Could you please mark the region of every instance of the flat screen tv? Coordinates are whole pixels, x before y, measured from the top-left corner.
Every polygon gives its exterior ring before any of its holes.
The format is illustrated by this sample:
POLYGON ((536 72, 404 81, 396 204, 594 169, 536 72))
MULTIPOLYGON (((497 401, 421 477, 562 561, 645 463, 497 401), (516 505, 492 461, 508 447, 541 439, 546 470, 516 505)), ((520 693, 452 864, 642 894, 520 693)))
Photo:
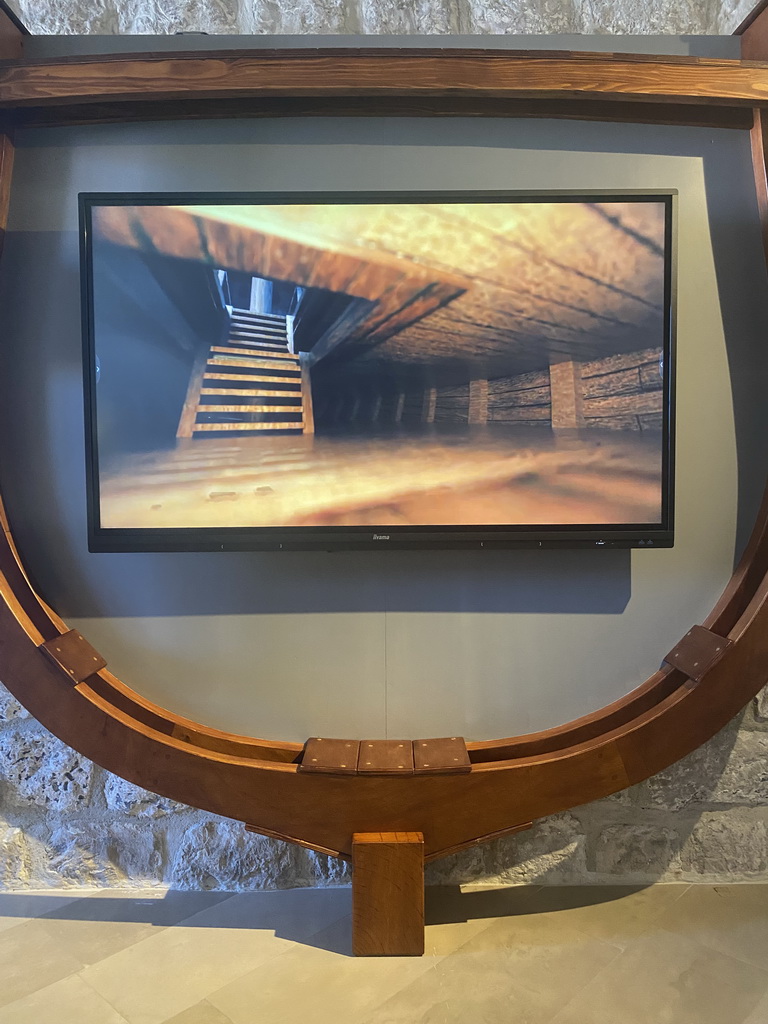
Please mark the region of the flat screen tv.
POLYGON ((419 193, 90 194, 80 195, 90 549, 99 551, 409 547, 552 546, 670 546, 673 541, 673 388, 674 192, 636 193, 425 192, 419 193))

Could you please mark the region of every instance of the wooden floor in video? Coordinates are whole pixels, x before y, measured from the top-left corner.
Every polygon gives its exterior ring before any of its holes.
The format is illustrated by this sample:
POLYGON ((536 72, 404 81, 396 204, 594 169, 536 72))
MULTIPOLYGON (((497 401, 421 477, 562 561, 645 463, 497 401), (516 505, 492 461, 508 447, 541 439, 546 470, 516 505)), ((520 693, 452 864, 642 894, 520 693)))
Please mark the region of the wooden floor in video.
POLYGON ((360 525, 376 527, 420 525, 590 523, 652 523, 660 520, 661 447, 658 436, 589 431, 580 436, 556 436, 547 430, 511 434, 478 428, 457 434, 398 434, 374 437, 273 436, 269 438, 205 439, 181 442, 174 450, 121 457, 101 472, 101 524, 107 528, 131 528, 360 525))

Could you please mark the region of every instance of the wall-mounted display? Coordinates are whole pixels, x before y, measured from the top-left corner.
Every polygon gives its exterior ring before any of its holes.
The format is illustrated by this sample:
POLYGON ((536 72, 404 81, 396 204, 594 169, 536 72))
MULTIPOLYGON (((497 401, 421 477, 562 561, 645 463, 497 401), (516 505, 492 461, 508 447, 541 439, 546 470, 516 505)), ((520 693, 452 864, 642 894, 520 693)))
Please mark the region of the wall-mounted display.
POLYGON ((622 194, 478 192, 206 195, 84 194, 81 198, 90 545, 92 550, 505 545, 671 546, 673 538, 673 193, 622 194))

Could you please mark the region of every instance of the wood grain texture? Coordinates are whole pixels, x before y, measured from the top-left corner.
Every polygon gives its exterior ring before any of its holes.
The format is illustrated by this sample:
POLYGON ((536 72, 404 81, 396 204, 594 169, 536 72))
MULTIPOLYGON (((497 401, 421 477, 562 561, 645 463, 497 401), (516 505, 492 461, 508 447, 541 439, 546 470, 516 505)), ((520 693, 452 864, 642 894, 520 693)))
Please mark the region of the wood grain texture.
POLYGON ((418 956, 424 954, 424 838, 420 832, 357 833, 353 836, 352 853, 352 948, 355 956, 379 956, 383 955, 418 956))
POLYGON ((768 99, 768 68, 755 64, 687 57, 648 58, 640 55, 529 51, 346 49, 316 51, 284 49, 255 52, 228 51, 143 55, 112 55, 10 62, 0 70, 0 107, 16 107, 71 103, 129 102, 149 97, 157 100, 280 97, 412 96, 464 97, 481 94, 496 99, 556 99, 574 101, 581 97, 643 102, 750 106, 768 99))
POLYGON ((741 56, 743 60, 763 61, 768 59, 768 0, 761 0, 733 33, 741 37, 741 56))
POLYGON ((23 56, 23 43, 25 32, 19 21, 5 4, 0 4, 0 60, 19 59, 23 56))

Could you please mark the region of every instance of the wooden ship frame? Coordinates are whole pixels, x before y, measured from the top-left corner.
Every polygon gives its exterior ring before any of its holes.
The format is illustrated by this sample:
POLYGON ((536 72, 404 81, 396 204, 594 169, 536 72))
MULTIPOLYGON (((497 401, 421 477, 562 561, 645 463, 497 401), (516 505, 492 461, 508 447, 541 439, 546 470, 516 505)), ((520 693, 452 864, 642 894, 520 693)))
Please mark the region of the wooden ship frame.
MULTIPOLYGON (((356 955, 423 953, 423 863, 528 827, 534 820, 618 791, 660 771, 710 739, 768 680, 768 493, 743 556, 711 614, 666 655, 664 666, 635 691, 592 715, 540 733, 467 744, 459 737, 400 741, 312 738, 305 743, 275 742, 228 734, 182 718, 144 700, 108 671, 105 660, 35 592, 20 560, 9 523, 0 505, 0 670, 4 684, 46 728, 102 767, 149 790, 239 821, 250 830, 353 862, 353 948, 356 955)), ((763 239, 768 256, 768 181, 766 177, 768 90, 768 59, 768 3, 762 3, 741 28, 744 61, 606 54, 464 50, 264 50, 24 59, 24 29, 7 9, 0 10, 0 246, 8 220, 16 128, 188 118, 355 115, 545 117, 731 128, 750 132, 763 239)))

